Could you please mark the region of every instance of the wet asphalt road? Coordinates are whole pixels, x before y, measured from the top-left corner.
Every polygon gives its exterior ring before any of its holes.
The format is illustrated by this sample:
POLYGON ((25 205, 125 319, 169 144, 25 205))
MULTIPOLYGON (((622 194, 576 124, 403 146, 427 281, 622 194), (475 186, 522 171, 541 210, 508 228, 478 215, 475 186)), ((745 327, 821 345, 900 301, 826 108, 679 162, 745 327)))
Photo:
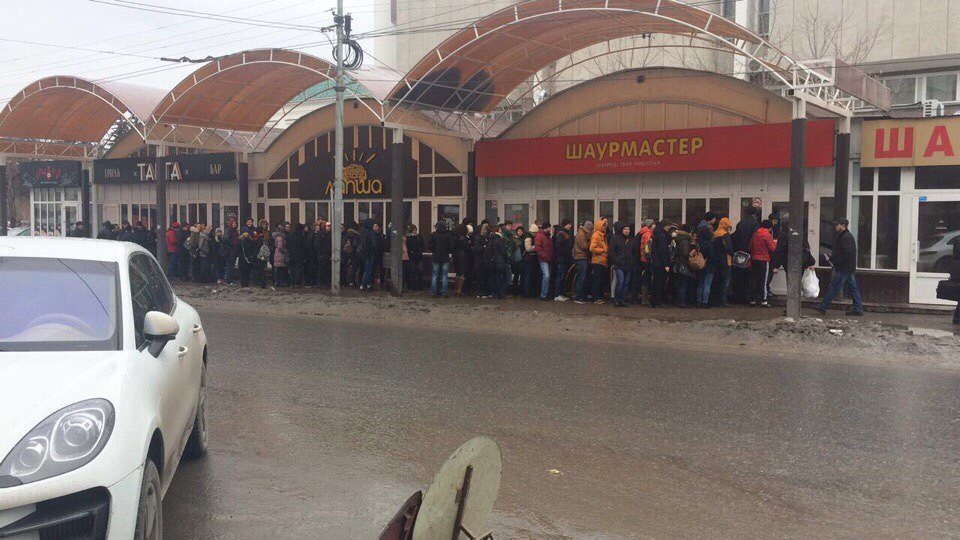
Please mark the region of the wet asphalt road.
POLYGON ((499 538, 607 537, 957 537, 960 530, 960 374, 744 355, 718 354, 555 338, 520 338, 500 332, 430 330, 300 317, 250 316, 200 310, 211 346, 211 452, 204 460, 183 464, 164 502, 168 538, 374 538, 403 501, 416 489, 425 489, 443 460, 461 443, 478 434, 490 435, 500 443, 505 467, 492 525, 499 538))

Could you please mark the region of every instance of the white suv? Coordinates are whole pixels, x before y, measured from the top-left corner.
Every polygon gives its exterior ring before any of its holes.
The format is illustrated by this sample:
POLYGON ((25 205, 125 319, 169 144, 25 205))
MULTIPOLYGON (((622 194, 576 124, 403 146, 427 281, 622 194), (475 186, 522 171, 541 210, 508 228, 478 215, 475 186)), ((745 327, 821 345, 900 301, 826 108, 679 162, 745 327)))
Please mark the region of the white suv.
POLYGON ((204 456, 207 446, 205 406, 207 342, 197 311, 176 297, 152 254, 131 243, 82 239, 46 238, 0 238, 0 538, 160 538, 162 534, 162 499, 182 457, 204 456))

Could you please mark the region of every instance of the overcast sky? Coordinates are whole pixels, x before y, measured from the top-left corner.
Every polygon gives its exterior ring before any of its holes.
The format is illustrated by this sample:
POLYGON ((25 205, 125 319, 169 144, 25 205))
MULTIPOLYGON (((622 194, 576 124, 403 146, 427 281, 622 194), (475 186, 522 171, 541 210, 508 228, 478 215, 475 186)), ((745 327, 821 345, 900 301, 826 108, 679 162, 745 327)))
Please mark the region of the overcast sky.
MULTIPOLYGON (((91 49, 151 57, 198 57, 215 56, 247 49, 267 47, 294 47, 327 59, 331 58, 331 47, 322 35, 305 30, 269 28, 151 12, 97 3, 90 0, 4 0, 4 15, 0 24, 0 102, 4 102, 13 94, 34 80, 51 75, 77 75, 93 80, 112 79, 169 89, 199 66, 166 63, 155 59, 75 49, 91 49), (16 43, 4 40, 30 41, 37 44, 16 43)), ((142 4, 158 5, 267 21, 278 21, 310 26, 332 25, 332 10, 337 0, 136 0, 142 4)), ((354 32, 373 29, 374 0, 347 0, 346 9, 354 15, 354 32)), ((372 42, 364 42, 365 48, 372 48, 372 42)))

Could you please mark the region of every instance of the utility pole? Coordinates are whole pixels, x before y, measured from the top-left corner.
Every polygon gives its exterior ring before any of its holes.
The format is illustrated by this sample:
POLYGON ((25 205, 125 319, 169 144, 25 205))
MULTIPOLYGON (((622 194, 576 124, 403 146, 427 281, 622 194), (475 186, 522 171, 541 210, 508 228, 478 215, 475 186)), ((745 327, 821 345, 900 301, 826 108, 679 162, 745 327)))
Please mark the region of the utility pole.
POLYGON ((8 207, 8 200, 7 202, 8 191, 6 171, 6 157, 0 154, 0 236, 6 236, 8 231, 8 215, 7 211, 8 207))
POLYGON ((344 37, 344 27, 343 0, 337 0, 337 10, 335 14, 336 38, 335 59, 337 63, 335 82, 336 103, 335 108, 336 121, 335 126, 335 160, 333 204, 331 211, 331 235, 332 247, 331 252, 331 293, 340 294, 341 242, 340 225, 343 221, 343 146, 344 129, 343 125, 345 80, 344 73, 344 55, 343 51, 344 37))
POLYGON ((787 317, 798 319, 801 315, 801 282, 803 269, 803 255, 806 224, 804 218, 807 119, 806 118, 806 101, 802 97, 795 99, 791 135, 791 163, 789 191, 789 218, 787 230, 783 231, 789 237, 787 273, 787 317))

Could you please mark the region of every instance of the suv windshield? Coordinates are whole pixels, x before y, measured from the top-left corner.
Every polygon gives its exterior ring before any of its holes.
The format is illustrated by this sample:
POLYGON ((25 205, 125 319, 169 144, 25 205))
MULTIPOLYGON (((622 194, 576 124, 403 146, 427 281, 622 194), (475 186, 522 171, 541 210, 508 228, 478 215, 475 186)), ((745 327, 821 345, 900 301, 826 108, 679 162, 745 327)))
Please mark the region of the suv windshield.
POLYGON ((119 346, 119 307, 118 268, 116 263, 67 259, 12 257, 0 257, 0 321, 0 351, 73 350, 117 350, 119 346))

